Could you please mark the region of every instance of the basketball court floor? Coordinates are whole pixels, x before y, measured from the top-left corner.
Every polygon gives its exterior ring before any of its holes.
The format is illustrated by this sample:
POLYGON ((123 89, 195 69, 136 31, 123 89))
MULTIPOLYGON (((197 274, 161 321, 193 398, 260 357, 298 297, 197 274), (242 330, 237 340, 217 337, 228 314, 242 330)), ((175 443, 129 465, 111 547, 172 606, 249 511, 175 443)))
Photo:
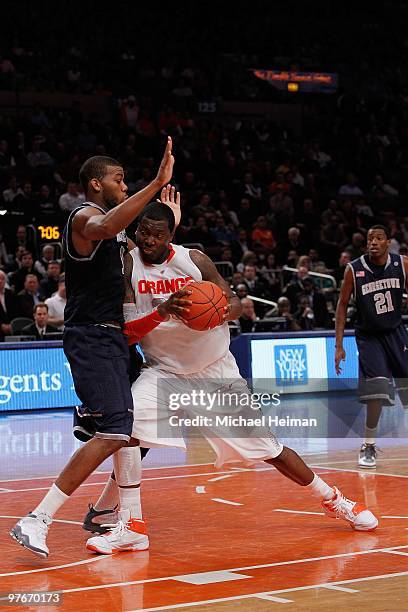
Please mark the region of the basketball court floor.
MULTIPOLYGON (((323 516, 318 502, 300 487, 284 478, 270 466, 260 463, 250 470, 233 466, 220 470, 213 468, 213 455, 206 441, 194 438, 187 453, 174 450, 152 450, 144 461, 143 504, 151 541, 150 551, 98 556, 86 550, 84 544, 89 534, 80 528, 88 503, 96 500, 109 473, 108 462, 79 489, 58 513, 48 539, 51 554, 46 561, 18 546, 7 534, 16 520, 37 504, 76 446, 71 433, 71 414, 67 411, 31 413, 0 417, 0 552, 0 598, 11 592, 58 592, 63 599, 60 605, 12 605, 15 610, 94 610, 98 611, 177 610, 208 612, 345 609, 378 611, 408 610, 408 463, 407 440, 397 437, 401 422, 406 428, 408 415, 400 409, 386 409, 382 425, 387 434, 379 443, 381 450, 377 470, 360 470, 356 464, 356 454, 360 441, 358 437, 287 438, 285 443, 304 455, 310 466, 330 484, 336 484, 346 495, 367 504, 381 520, 375 532, 354 532, 346 523, 323 516)), ((355 406, 356 422, 363 418, 355 406)))

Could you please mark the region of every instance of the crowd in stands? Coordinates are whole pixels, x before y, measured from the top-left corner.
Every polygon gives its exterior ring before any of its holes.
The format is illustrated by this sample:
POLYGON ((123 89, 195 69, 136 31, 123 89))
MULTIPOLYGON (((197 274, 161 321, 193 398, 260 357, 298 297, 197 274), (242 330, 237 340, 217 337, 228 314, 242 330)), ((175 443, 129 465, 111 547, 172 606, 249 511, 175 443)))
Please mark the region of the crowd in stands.
MULTIPOLYGON (((230 20, 226 43, 221 41, 219 27, 201 29, 193 45, 189 11, 179 21, 170 43, 175 59, 170 61, 159 26, 146 54, 126 19, 106 42, 102 15, 97 14, 91 46, 85 35, 72 36, 79 24, 84 32, 79 10, 76 23, 61 20, 42 47, 23 26, 18 37, 12 26, 12 13, 0 64, 0 89, 11 89, 111 95, 112 107, 108 122, 94 112, 85 112, 74 96, 70 107, 47 107, 39 104, 13 112, 0 109, 0 341, 11 334, 10 321, 16 317, 34 318, 34 305, 41 315, 48 308, 49 325, 62 329, 61 306, 65 298, 59 247, 42 243, 34 229, 41 224, 62 227, 71 211, 86 199, 77 180, 80 166, 91 154, 115 156, 124 166, 130 195, 150 182, 167 134, 172 134, 176 159, 174 181, 182 196, 182 220, 175 237, 176 243, 199 246, 217 263, 243 302, 240 331, 297 331, 332 328, 337 292, 348 262, 364 254, 367 231, 372 224, 382 223, 391 229, 391 252, 408 254, 408 80, 403 67, 408 51, 406 34, 398 27, 393 41, 387 40, 387 54, 379 56, 384 35, 374 8, 352 45, 340 56, 336 42, 344 33, 340 25, 333 29, 333 15, 328 7, 296 41, 275 30, 273 40, 267 43, 268 26, 290 16, 266 14, 263 29, 249 20, 239 34, 253 54, 241 55, 233 34, 245 17, 230 20), (296 101, 256 80, 247 68, 251 66, 337 71, 343 84, 336 95, 304 95, 296 101), (301 129, 266 116, 229 116, 216 111, 222 99, 297 103, 301 109, 301 129), (324 19, 332 22, 332 31, 314 40, 312 34, 324 19), (215 100, 210 112, 200 112, 199 100, 215 100), (184 34, 183 47, 177 44, 177 32, 184 34)), ((50 26, 40 5, 32 6, 27 24, 37 23, 37 33, 50 26)), ((144 28, 149 14, 143 12, 144 28)))

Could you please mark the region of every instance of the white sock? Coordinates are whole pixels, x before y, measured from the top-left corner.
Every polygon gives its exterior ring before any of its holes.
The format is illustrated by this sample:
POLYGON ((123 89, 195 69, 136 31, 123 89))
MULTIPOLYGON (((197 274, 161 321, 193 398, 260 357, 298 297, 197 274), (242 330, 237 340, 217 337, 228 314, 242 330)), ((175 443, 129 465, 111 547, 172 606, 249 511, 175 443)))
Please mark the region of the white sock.
POLYGON ((111 476, 105 486, 99 498, 95 504, 94 509, 98 511, 109 509, 112 509, 119 505, 119 500, 118 487, 116 482, 111 476))
POLYGON ((140 491, 140 486, 136 487, 130 487, 128 488, 118 487, 119 496, 120 500, 120 510, 129 510, 131 518, 142 518, 141 500, 140 491))
POLYGON ((366 424, 365 429, 365 443, 368 444, 375 444, 376 440, 377 432, 377 427, 373 428, 369 428, 366 424))
POLYGON ((57 511, 65 502, 69 497, 69 496, 62 492, 54 483, 43 499, 40 503, 32 512, 32 514, 44 513, 52 518, 57 511))
POLYGON ((320 498, 322 498, 326 501, 332 499, 334 495, 333 490, 329 485, 316 474, 314 474, 314 478, 312 482, 304 488, 310 489, 311 493, 320 498))

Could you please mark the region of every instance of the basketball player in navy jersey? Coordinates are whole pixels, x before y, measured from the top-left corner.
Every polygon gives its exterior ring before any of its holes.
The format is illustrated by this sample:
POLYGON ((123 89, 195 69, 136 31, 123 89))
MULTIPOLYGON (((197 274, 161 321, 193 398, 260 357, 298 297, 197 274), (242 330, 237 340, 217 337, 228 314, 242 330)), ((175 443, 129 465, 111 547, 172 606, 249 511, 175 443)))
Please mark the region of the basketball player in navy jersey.
POLYGON ((408 376, 408 334, 401 320, 401 307, 408 269, 408 257, 389 253, 390 238, 389 229, 381 225, 375 225, 369 229, 367 236, 367 247, 368 253, 348 264, 344 276, 336 312, 336 343, 335 364, 337 375, 341 372, 340 364, 346 357, 343 345, 343 340, 347 309, 351 296, 355 299, 357 314, 355 334, 359 355, 359 400, 367 405, 365 441, 359 453, 359 466, 365 468, 376 468, 376 432, 383 405, 394 405, 394 389, 391 378, 395 379, 400 398, 404 406, 408 404, 407 382, 408 376))
POLYGON ((128 346, 122 333, 124 288, 123 267, 123 253, 127 247, 124 229, 137 217, 144 207, 171 178, 174 161, 172 153, 172 140, 168 138, 166 149, 156 178, 141 191, 128 198, 123 169, 119 162, 111 158, 99 156, 88 159, 81 168, 80 177, 88 201, 71 213, 64 234, 64 251, 66 266, 67 303, 65 313, 64 350, 70 365, 76 392, 81 401, 80 416, 93 421, 94 437, 76 452, 39 505, 16 524, 10 533, 18 543, 42 557, 48 557, 46 538, 53 516, 69 497, 104 460, 114 453, 115 472, 120 473, 127 470, 121 464, 121 452, 131 438, 133 419, 133 404, 128 375, 128 346))

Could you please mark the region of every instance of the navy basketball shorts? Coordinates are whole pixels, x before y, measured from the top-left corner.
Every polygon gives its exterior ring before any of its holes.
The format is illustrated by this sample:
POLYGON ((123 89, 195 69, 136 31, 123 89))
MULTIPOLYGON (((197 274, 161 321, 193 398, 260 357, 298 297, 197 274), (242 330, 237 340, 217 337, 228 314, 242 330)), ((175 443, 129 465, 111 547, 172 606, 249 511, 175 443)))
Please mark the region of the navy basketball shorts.
POLYGON ((76 407, 74 415, 74 435, 84 442, 94 436, 99 438, 123 440, 128 441, 131 435, 133 422, 133 402, 129 378, 129 352, 126 340, 120 329, 98 325, 84 325, 65 327, 63 341, 64 351, 70 366, 76 393, 83 405, 76 407))
POLYGON ((394 405, 395 397, 393 379, 401 401, 404 407, 408 407, 408 333, 403 324, 386 333, 380 333, 372 336, 356 329, 356 341, 359 353, 359 400, 364 403, 377 399, 382 400, 384 405, 394 405))

